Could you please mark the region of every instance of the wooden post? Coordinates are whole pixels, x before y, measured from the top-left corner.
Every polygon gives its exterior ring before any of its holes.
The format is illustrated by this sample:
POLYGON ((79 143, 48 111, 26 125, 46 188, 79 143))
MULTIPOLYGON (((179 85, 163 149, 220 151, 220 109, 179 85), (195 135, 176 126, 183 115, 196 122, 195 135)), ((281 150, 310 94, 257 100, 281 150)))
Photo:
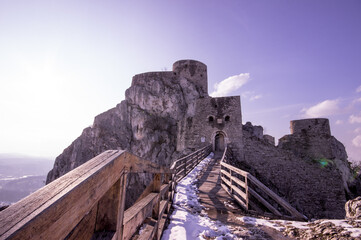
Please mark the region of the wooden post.
POLYGON ((120 182, 120 178, 107 192, 99 201, 98 204, 97 216, 96 219, 95 232, 102 232, 104 231, 115 232, 117 227, 118 213, 119 204, 120 198, 120 193, 121 189, 120 182))
POLYGON ((246 197, 245 201, 246 199, 246 207, 248 211, 249 209, 249 198, 248 183, 248 174, 247 174, 243 177, 245 177, 245 185, 246 197))
POLYGON ((232 176, 232 170, 230 169, 228 169, 231 177, 230 178, 230 185, 231 183, 230 190, 230 191, 232 195, 234 191, 233 190, 233 186, 232 188, 233 183, 232 176))
POLYGON ((187 156, 184 160, 184 165, 185 171, 184 172, 184 176, 187 175, 187 161, 188 163, 187 159, 188 161, 187 156))
POLYGON ((120 196, 118 208, 118 215, 117 219, 118 219, 117 223, 116 234, 117 236, 114 238, 112 239, 122 240, 123 238, 123 227, 124 213, 125 201, 126 195, 126 191, 127 177, 128 173, 123 173, 121 177, 120 178, 120 187, 121 191, 120 192, 120 196))
MULTIPOLYGON (((160 173, 156 173, 155 175, 154 173, 153 188, 153 192, 158 193, 158 200, 156 204, 154 205, 152 213, 152 218, 156 220, 157 222, 155 226, 154 225, 155 229, 158 229, 160 218, 161 220, 161 216, 159 216, 160 210, 160 205, 161 197, 160 193, 161 185, 161 175, 160 173)), ((154 238, 157 239, 158 239, 158 231, 156 231, 154 238)))

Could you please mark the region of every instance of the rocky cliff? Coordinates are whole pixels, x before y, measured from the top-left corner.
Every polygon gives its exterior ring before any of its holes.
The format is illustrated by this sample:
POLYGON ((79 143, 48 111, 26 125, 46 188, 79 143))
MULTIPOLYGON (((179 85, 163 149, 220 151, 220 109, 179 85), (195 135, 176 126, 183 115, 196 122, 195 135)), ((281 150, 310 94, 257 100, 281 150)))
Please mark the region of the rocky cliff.
MULTIPOLYGON (((95 117, 93 125, 83 130, 82 134, 56 158, 53 169, 48 174, 47 179, 48 183, 61 176, 104 151, 111 149, 126 149, 136 155, 160 164, 169 166, 175 158, 187 149, 177 149, 177 136, 180 138, 185 134, 177 124, 180 121, 194 115, 194 106, 195 100, 201 97, 207 97, 207 70, 205 65, 199 62, 191 60, 177 61, 173 66, 173 71, 144 73, 134 76, 131 87, 126 91, 125 100, 113 108, 95 117)), ((135 176, 128 176, 128 183, 134 191, 128 191, 127 198, 135 198, 144 187, 150 176, 146 176, 139 178, 135 176)))
POLYGON ((280 138, 278 147, 268 141, 268 139, 263 137, 263 129, 259 126, 252 126, 251 122, 243 126, 244 142, 245 154, 244 161, 238 162, 238 166, 248 171, 255 176, 274 191, 286 199, 301 212, 310 218, 344 218, 345 214, 344 207, 348 197, 352 196, 348 188, 348 185, 352 178, 350 174, 350 169, 345 148, 337 139, 331 136, 329 124, 327 119, 306 119, 304 120, 298 120, 296 127, 292 127, 295 121, 291 122, 291 134, 280 138))

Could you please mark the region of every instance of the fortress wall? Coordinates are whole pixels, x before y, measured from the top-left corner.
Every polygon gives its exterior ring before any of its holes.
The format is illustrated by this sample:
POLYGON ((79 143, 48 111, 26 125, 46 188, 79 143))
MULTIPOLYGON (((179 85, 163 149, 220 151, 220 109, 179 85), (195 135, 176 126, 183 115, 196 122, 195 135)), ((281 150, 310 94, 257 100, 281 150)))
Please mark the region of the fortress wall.
POLYGON ((175 62, 173 65, 173 71, 178 77, 182 77, 186 78, 191 81, 198 86, 201 97, 205 97, 208 96, 208 92, 207 71, 207 66, 204 64, 198 61, 192 60, 182 60, 175 62))
POLYGON ((294 120, 290 122, 290 126, 291 134, 306 133, 309 135, 331 135, 329 120, 325 118, 314 118, 312 119, 308 119, 294 120))
POLYGON ((201 98, 196 101, 195 116, 191 119, 188 120, 188 132, 187 137, 188 147, 197 149, 213 142, 215 136, 220 130, 225 136, 225 140, 227 145, 231 144, 237 150, 241 150, 242 144, 242 118, 240 100, 240 96, 232 96, 234 97, 206 98, 201 98))

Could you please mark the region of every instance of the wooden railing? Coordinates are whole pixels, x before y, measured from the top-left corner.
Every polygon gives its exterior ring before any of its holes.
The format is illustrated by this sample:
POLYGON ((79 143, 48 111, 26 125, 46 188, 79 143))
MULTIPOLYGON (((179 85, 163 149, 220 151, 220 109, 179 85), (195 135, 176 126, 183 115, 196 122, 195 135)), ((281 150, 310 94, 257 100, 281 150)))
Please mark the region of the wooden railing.
POLYGON ((221 161, 221 178, 222 182, 221 185, 224 190, 238 202, 241 207, 250 212, 250 207, 261 214, 266 214, 253 199, 253 198, 271 213, 277 217, 288 219, 303 220, 307 220, 307 217, 300 213, 287 202, 271 190, 252 175, 249 173, 226 163, 233 156, 229 148, 226 148, 221 161), (278 207, 282 209, 282 212, 277 209, 272 203, 276 203, 278 207))
POLYGON ((210 154, 212 147, 213 146, 209 145, 197 151, 193 152, 193 153, 175 161, 171 167, 171 168, 175 174, 174 173, 174 178, 177 182, 179 181, 185 176, 202 160, 207 156, 210 154))
POLYGON ((191 155, 176 161, 171 168, 162 167, 152 162, 144 160, 128 152, 121 150, 109 150, 92 159, 4 210, 0 214, 0 239, 109 239, 160 239, 164 227, 169 214, 173 199, 175 186, 179 176, 184 176, 177 167, 185 163, 185 173, 197 164, 206 153, 205 147, 191 155), (132 206, 125 210, 125 202, 127 177, 128 173, 153 173, 153 180, 136 202, 132 206), (142 226, 142 234, 138 233, 142 226))

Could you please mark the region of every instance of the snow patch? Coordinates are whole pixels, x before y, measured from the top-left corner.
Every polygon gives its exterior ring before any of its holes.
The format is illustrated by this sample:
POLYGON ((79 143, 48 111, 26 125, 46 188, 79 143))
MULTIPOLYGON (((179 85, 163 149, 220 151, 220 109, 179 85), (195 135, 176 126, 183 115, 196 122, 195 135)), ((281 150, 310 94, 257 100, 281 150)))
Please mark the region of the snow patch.
POLYGON ((231 234, 227 226, 218 221, 214 221, 209 218, 204 210, 204 207, 199 203, 197 194, 198 190, 196 184, 198 180, 197 177, 201 171, 211 160, 214 154, 212 153, 203 160, 186 176, 177 184, 176 191, 173 202, 174 211, 170 217, 170 223, 167 228, 163 233, 162 240, 182 239, 235 239, 235 235, 231 234))

